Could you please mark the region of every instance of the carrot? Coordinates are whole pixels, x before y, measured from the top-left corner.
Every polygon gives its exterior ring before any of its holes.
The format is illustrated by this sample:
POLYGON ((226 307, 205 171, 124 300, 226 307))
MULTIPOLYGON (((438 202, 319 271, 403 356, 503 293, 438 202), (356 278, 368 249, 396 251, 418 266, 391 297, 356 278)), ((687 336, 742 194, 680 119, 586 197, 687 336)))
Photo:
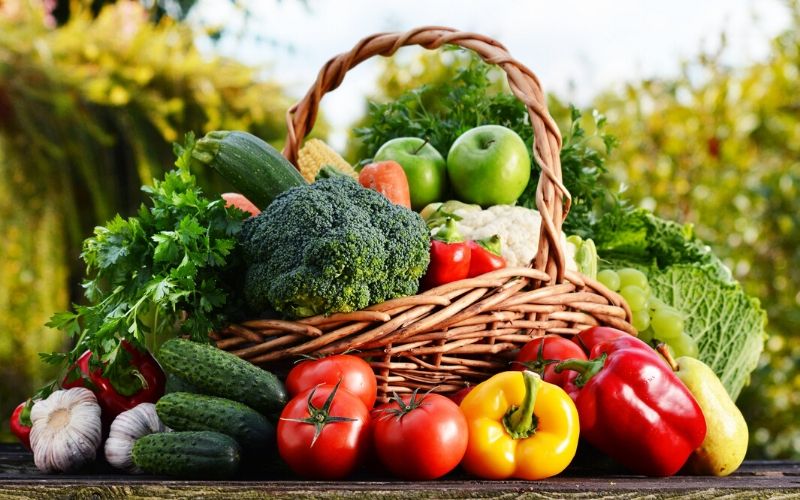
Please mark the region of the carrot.
POLYGON ((401 165, 394 161, 389 160, 367 164, 362 169, 358 178, 360 184, 365 187, 376 191, 382 194, 393 203, 403 206, 410 209, 411 208, 409 184, 405 173, 401 165))
POLYGON ((249 199, 248 199, 243 195, 239 193, 223 193, 221 196, 226 202, 227 207, 233 206, 239 208, 239 209, 249 213, 254 216, 261 212, 249 199))

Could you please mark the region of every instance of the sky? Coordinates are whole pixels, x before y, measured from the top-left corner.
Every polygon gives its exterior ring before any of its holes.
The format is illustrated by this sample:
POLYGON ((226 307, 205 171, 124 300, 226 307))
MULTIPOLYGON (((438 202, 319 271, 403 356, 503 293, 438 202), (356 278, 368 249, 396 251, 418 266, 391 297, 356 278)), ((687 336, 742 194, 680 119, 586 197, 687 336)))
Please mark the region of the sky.
MULTIPOLYGON (((516 59, 529 66, 539 77, 545 90, 578 105, 585 105, 600 91, 645 77, 677 75, 682 60, 690 59, 702 50, 713 51, 720 46, 720 34, 725 33, 728 45, 724 60, 733 65, 744 65, 764 57, 769 52, 769 40, 789 25, 788 13, 781 0, 674 0, 657 2, 638 0, 488 0, 305 0, 237 0, 252 13, 247 22, 230 0, 201 0, 191 17, 194 22, 222 26, 237 36, 226 36, 216 44, 204 43, 206 49, 264 68, 264 76, 282 82, 291 96, 301 97, 313 82, 319 69, 332 55, 349 50, 360 38, 376 32, 406 30, 423 25, 441 25, 492 36, 505 45, 516 59)), ((336 148, 342 148, 349 125, 364 113, 364 98, 372 93, 380 66, 371 59, 349 73, 342 86, 323 100, 323 110, 333 129, 331 141, 336 148)), ((402 49, 397 57, 412 58, 415 49, 402 49)))

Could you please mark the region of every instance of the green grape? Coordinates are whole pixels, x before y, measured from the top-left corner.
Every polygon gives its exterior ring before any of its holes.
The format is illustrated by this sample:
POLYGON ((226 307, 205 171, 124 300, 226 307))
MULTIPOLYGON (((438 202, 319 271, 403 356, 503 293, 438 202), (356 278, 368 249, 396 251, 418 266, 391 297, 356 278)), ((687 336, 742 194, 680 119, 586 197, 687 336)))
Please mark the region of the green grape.
POLYGON ((669 306, 658 298, 651 294, 649 304, 649 308, 652 312, 659 309, 667 308, 671 307, 669 306))
POLYGON ((620 277, 615 271, 608 269, 600 271, 597 275, 597 280, 608 288, 613 291, 619 291, 620 287, 620 277))
POLYGON ((655 334, 660 339, 669 342, 678 337, 683 333, 684 327, 684 322, 682 316, 674 308, 662 308, 654 311, 651 317, 651 324, 655 334))
MULTIPOLYGON (((636 337, 646 343, 650 344, 654 337, 654 333, 651 327, 642 330, 638 330, 638 337, 636 337)), ((635 319, 635 314, 634 317, 635 319)))
POLYGON ((647 308, 649 300, 649 294, 639 287, 634 285, 623 286, 620 293, 629 305, 632 311, 641 311, 647 308))
POLYGON ((644 308, 640 310, 632 311, 632 324, 636 330, 640 332, 649 328, 650 324, 650 314, 647 308, 644 308))
POLYGON ((686 356, 697 358, 699 354, 699 349, 697 343, 692 337, 685 333, 682 334, 673 339, 669 340, 668 345, 672 348, 672 352, 675 357, 686 356))
POLYGON ((620 289, 631 285, 636 286, 643 290, 649 291, 650 289, 646 275, 637 269, 629 268, 625 268, 617 271, 620 281, 620 289))

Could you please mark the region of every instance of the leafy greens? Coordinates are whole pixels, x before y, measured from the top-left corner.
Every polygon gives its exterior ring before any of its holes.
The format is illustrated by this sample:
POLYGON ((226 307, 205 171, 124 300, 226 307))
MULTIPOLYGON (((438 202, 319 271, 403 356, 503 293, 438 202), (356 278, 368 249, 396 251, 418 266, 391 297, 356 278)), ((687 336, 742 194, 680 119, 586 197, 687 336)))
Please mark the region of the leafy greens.
POLYGON ((96 227, 93 236, 84 241, 81 257, 86 265, 87 279, 82 283, 88 305, 74 305, 73 310, 55 314, 47 325, 67 332, 76 342, 71 352, 43 354, 45 362, 71 367, 86 349, 93 352, 92 361, 98 367, 102 361, 104 373, 112 382, 126 378, 130 369, 127 351, 121 347, 123 341, 155 352, 162 341, 181 333, 200 341, 207 340, 209 331, 221 325, 232 305, 229 301, 239 259, 235 250, 236 238, 246 214, 235 208, 226 208, 223 198, 210 199, 204 196, 189 168, 194 137, 190 134, 186 139, 186 147, 175 145, 177 169, 167 172, 163 180, 155 180, 152 187, 143 187, 151 202, 151 207, 142 204, 136 217, 123 218, 118 215, 104 226, 96 227))

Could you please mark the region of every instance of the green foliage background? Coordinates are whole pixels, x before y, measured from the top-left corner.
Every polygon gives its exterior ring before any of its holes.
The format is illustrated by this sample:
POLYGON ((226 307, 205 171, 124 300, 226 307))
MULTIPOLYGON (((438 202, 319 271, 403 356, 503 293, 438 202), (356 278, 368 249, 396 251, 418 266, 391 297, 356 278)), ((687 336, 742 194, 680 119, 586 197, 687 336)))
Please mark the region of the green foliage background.
MULTIPOLYGON (((83 274, 78 257, 81 241, 116 212, 132 215, 142 199, 139 187, 170 167, 174 160, 170 144, 191 130, 199 134, 216 129, 246 129, 279 146, 285 134, 283 114, 291 102, 279 85, 259 79, 258 70, 230 60, 201 54, 195 44, 196 32, 166 16, 153 23, 151 13, 135 2, 120 1, 93 13, 90 2, 71 1, 69 18, 58 27, 39 2, 23 0, 0 3, 0 242, 0 376, 0 437, 9 435, 7 414, 51 376, 36 354, 61 349, 64 339, 59 332, 43 327, 51 315, 83 297, 78 284, 83 274)), ((200 171, 201 182, 220 191, 228 188, 220 179, 200 171)))
MULTIPOLYGON (((50 315, 80 297, 78 257, 79 241, 114 212, 131 213, 141 200, 137 188, 172 163, 170 143, 189 129, 199 133, 220 128, 249 130, 278 146, 284 133, 283 113, 290 103, 279 85, 259 79, 257 69, 199 53, 192 30, 167 16, 156 22, 136 2, 119 2, 94 13, 82 2, 72 1, 69 18, 56 29, 37 1, 22 1, 0 3, 0 240, 0 415, 5 415, 48 376, 35 353, 57 349, 63 340, 59 334, 42 327, 50 315)), ((749 293, 759 298, 769 314, 769 338, 759 368, 738 401, 751 427, 750 458, 800 457, 800 423, 795 413, 800 404, 800 236, 800 4, 793 0, 786 3, 792 22, 788 30, 773 41, 769 58, 745 68, 731 68, 722 63, 725 53, 702 54, 686 62, 679 77, 635 82, 598 96, 591 104, 608 117, 607 131, 619 138, 619 146, 608 159, 607 187, 667 218, 694 223, 696 230, 728 264, 749 293)), ((453 75, 458 55, 427 52, 410 66, 388 59, 375 98, 388 99, 422 83, 445 80, 453 75)), ((568 107, 551 97, 551 111, 561 124, 568 120, 568 107)), ((224 189, 221 180, 205 174, 204 184, 224 189)), ((356 143, 347 152, 354 159, 361 157, 356 143)), ((0 436, 7 427, 7 419, 1 418, 0 436)))

